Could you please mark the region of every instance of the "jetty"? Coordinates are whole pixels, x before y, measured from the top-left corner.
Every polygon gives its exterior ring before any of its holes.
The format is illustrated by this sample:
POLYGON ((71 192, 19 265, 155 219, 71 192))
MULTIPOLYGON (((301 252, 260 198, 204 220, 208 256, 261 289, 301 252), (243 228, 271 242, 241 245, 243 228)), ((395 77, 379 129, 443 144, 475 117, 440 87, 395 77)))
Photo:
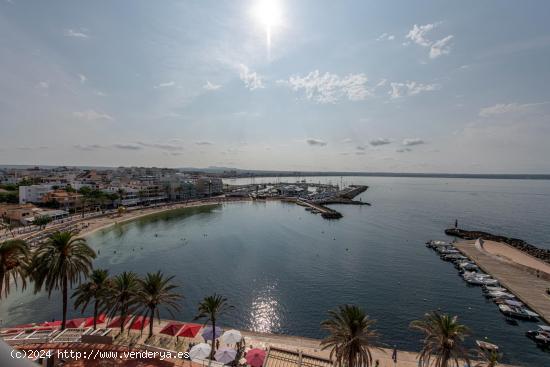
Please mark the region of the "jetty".
POLYGON ((550 323, 550 297, 547 293, 547 290, 550 286, 550 273, 545 271, 548 264, 535 257, 531 257, 532 261, 528 262, 522 259, 521 255, 529 256, 514 247, 502 242, 486 241, 485 244, 471 240, 464 240, 453 244, 456 249, 477 264, 481 270, 498 280, 500 284, 511 292, 520 300, 537 313, 545 322, 550 323), (499 246, 507 246, 502 251, 488 250, 488 245, 499 246), (515 257, 513 251, 518 253, 515 257))

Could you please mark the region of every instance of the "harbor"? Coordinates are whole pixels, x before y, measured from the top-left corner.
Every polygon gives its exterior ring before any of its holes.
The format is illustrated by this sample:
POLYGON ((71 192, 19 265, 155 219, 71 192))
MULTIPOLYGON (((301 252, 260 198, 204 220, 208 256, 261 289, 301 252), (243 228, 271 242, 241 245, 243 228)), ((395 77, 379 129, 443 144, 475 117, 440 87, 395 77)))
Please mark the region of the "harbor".
MULTIPOLYGON (((478 238, 459 241, 455 241, 449 244, 444 241, 433 240, 427 242, 426 246, 439 253, 442 260, 454 263, 464 281, 471 286, 481 286, 483 295, 495 303, 501 313, 505 315, 507 324, 517 325, 518 321, 543 321, 550 324, 550 294, 549 290, 550 270, 550 264, 504 242, 486 241, 478 238)), ((531 339, 542 349, 550 347, 550 328, 546 325, 539 325, 537 329, 530 330, 525 335, 531 339)), ((488 346, 498 350, 498 346, 489 343, 488 346)))

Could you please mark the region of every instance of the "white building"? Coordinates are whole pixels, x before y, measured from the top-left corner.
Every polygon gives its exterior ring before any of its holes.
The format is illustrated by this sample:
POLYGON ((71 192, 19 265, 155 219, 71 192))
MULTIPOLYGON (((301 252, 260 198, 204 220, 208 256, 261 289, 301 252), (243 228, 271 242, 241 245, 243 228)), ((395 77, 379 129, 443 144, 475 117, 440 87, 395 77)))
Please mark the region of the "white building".
POLYGON ((41 203, 44 195, 49 192, 53 190, 54 185, 49 184, 45 184, 41 185, 19 186, 19 204, 34 203, 41 203))

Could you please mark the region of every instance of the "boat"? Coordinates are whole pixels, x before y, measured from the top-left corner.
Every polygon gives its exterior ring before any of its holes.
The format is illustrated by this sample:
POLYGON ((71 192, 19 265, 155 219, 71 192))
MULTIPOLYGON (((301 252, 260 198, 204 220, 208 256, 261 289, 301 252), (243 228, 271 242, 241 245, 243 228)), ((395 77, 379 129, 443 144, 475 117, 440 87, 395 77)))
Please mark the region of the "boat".
POLYGON ((550 326, 544 325, 538 325, 538 329, 534 330, 530 330, 526 332, 526 336, 535 341, 538 345, 545 346, 550 346, 550 326))
POLYGON ((426 246, 430 248, 434 248, 439 246, 443 246, 447 244, 446 243, 445 241, 437 240, 431 240, 427 242, 426 241, 426 246))
POLYGON ((498 292, 496 291, 504 292, 508 292, 508 290, 506 288, 493 286, 484 286, 483 288, 483 292, 487 293, 488 292, 498 292))
POLYGON ((539 316, 537 313, 533 312, 526 308, 522 307, 514 306, 507 304, 500 304, 498 307, 501 312, 506 315, 512 317, 527 320, 537 320, 539 316))
POLYGON ((464 271, 475 271, 479 270, 479 267, 474 263, 467 261, 463 261, 465 262, 458 262, 457 264, 457 268, 464 271))
POLYGON ((500 291, 490 291, 492 292, 487 292, 486 295, 487 297, 497 299, 509 299, 511 300, 516 298, 515 295, 508 292, 500 291))
POLYGON ((466 257, 458 253, 452 253, 450 254, 442 254, 441 257, 443 260, 448 261, 463 261, 467 259, 466 257))
POLYGON ((476 341, 476 345, 481 349, 489 351, 498 351, 499 349, 500 348, 496 345, 485 341, 477 340, 476 341))

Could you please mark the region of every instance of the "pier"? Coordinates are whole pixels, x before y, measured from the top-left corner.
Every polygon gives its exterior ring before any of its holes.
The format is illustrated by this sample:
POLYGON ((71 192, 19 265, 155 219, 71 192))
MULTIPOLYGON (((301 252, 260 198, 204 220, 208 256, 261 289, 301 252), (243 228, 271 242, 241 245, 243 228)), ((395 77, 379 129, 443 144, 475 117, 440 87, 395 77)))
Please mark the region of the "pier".
MULTIPOLYGON (((547 290, 550 286, 550 274, 544 271, 544 266, 548 264, 532 256, 532 260, 541 264, 535 263, 537 267, 530 266, 514 261, 511 257, 501 256, 494 252, 487 251, 483 246, 476 245, 474 240, 467 240, 454 243, 454 247, 477 264, 479 268, 499 281, 500 284, 514 294, 520 300, 539 315, 545 322, 550 323, 550 295, 547 294, 547 290)), ((490 245, 506 246, 507 254, 511 251, 516 251, 521 254, 526 254, 519 250, 505 243, 497 243, 495 242, 490 245)))

